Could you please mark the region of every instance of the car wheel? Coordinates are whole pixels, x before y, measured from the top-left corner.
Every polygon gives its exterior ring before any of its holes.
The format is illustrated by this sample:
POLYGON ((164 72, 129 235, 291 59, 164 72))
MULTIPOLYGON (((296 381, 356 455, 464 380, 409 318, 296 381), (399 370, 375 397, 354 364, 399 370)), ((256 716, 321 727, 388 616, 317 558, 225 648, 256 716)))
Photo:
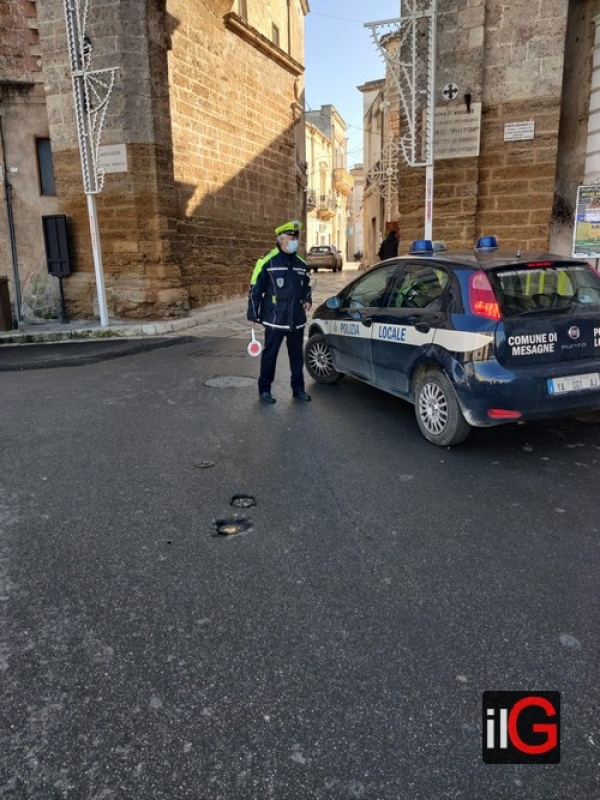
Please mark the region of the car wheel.
POLYGON ((429 441, 439 446, 449 446, 458 444, 464 441, 470 433, 471 427, 464 418, 456 397, 455 391, 447 378, 439 370, 430 370, 421 373, 416 380, 415 393, 415 411, 418 424, 422 434, 429 441))
POLYGON ((305 360, 307 371, 314 380, 320 383, 328 384, 332 384, 337 382, 343 378, 344 374, 339 372, 334 368, 330 350, 323 334, 316 334, 309 338, 305 347, 305 360))

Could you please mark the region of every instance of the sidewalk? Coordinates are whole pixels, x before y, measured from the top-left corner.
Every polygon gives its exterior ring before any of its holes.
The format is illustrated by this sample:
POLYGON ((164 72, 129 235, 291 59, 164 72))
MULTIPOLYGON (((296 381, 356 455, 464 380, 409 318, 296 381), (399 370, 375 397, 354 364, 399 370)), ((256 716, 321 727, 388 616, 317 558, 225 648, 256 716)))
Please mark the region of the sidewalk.
MULTIPOLYGON (((186 317, 171 320, 139 321, 109 319, 109 326, 101 326, 99 320, 75 321, 71 323, 61 323, 57 321, 21 325, 18 330, 0 331, 0 346, 7 345, 73 341, 90 339, 133 338, 155 337, 174 334, 202 336, 203 326, 208 326, 205 332, 214 329, 214 323, 221 322, 234 333, 240 334, 240 324, 246 333, 249 324, 246 320, 247 297, 243 296, 226 302, 214 304, 196 310, 186 317)), ((336 293, 357 274, 358 264, 348 261, 340 273, 323 272, 311 273, 311 281, 313 285, 313 309, 330 296, 336 293)))

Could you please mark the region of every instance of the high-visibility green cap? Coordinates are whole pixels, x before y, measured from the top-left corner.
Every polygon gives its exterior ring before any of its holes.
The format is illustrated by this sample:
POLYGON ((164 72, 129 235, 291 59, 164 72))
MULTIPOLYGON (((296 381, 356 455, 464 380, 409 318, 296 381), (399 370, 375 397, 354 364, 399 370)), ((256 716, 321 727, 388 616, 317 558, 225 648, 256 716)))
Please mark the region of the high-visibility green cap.
POLYGON ((283 224, 279 226, 274 230, 277 235, 284 234, 297 234, 301 231, 303 226, 301 222, 297 220, 294 220, 283 224))

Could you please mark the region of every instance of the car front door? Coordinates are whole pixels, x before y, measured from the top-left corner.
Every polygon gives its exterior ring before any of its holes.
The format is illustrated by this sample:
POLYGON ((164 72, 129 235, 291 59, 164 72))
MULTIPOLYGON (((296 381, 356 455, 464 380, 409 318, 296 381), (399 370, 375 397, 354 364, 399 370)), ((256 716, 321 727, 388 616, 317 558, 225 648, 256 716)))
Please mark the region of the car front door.
POLYGON ((397 270, 397 263, 390 263, 383 267, 374 269, 353 283, 341 297, 342 304, 330 328, 329 341, 333 354, 336 367, 340 372, 353 374, 362 379, 370 382, 374 379, 371 340, 373 320, 391 287, 395 286, 397 270))
POLYGON ((430 348, 443 317, 444 290, 448 282, 448 273, 434 262, 407 261, 400 267, 393 293, 384 307, 375 314, 372 323, 372 346, 373 382, 381 388, 406 396, 410 395, 410 378, 415 362, 430 348))

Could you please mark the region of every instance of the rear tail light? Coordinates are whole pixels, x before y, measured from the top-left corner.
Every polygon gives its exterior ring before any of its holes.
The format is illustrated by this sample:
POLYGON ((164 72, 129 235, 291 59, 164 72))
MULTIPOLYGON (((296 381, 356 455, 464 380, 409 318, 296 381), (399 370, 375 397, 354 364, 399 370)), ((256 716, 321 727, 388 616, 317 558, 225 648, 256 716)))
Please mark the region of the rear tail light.
POLYGON ((486 275, 483 271, 479 271, 470 275, 469 286, 469 303, 471 313, 483 317, 494 320, 500 320, 502 317, 498 303, 492 287, 486 275))

